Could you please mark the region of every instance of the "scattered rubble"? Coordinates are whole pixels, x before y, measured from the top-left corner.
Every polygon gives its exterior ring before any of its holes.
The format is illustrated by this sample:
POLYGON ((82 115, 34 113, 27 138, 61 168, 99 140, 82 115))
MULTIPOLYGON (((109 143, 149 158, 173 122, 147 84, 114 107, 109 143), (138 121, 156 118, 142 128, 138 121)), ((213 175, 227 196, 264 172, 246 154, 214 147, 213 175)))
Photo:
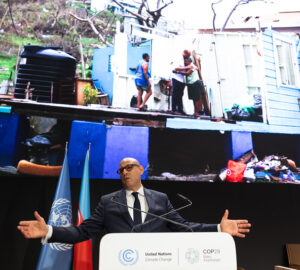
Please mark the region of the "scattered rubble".
MULTIPOLYGON (((243 173, 242 182, 252 183, 253 182, 270 182, 287 183, 300 184, 300 170, 296 166, 294 161, 284 156, 277 155, 273 155, 265 156, 262 160, 258 160, 258 159, 252 149, 240 158, 236 160, 237 163, 246 164, 246 167, 243 173)), ((219 178, 223 181, 228 181, 229 176, 232 172, 227 168, 219 173, 219 178)))

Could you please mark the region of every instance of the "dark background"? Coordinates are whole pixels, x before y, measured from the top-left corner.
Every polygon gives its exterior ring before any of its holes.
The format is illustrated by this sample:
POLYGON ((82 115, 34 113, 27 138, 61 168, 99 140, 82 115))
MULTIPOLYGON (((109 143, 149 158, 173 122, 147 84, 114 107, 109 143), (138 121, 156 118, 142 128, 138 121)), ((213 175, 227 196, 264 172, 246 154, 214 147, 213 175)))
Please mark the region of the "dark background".
MULTIPOLYGON (((175 174, 187 175, 194 174, 203 174, 205 170, 208 166, 211 173, 219 173, 221 169, 227 166, 228 159, 232 159, 230 145, 230 132, 221 133, 217 131, 194 130, 160 129, 151 128, 149 132, 149 175, 157 176, 164 172, 169 172, 175 174)), ((300 160, 300 142, 299 135, 258 133, 252 132, 253 150, 260 161, 266 156, 273 155, 285 156, 295 162, 299 168, 300 160)))
MULTIPOLYGON (((288 265, 287 256, 285 249, 285 243, 300 243, 300 217, 299 213, 300 197, 300 185, 256 183, 252 184, 240 183, 214 183, 192 182, 158 181, 143 181, 144 186, 165 192, 169 195, 171 201, 175 207, 184 204, 175 194, 180 193, 193 200, 193 206, 180 212, 187 220, 209 223, 219 223, 225 209, 229 209, 230 213, 229 217, 233 219, 246 218, 252 223, 252 232, 244 239, 235 238, 237 253, 238 266, 242 266, 247 270, 263 270, 274 269, 275 264, 288 265)), ((25 270, 30 269, 35 269, 41 246, 39 239, 31 240, 26 240, 16 228, 19 220, 33 219, 33 211, 37 210, 47 220, 53 200, 57 182, 57 178, 18 176, 3 176, 0 178, 1 184, 0 201, 1 205, 0 220, 0 255, 1 269, 25 270)), ((101 195, 120 189, 121 185, 120 180, 105 180, 97 179, 90 181, 91 209, 93 210, 98 202, 101 195)), ((71 186, 73 210, 73 223, 76 217, 80 186, 80 179, 71 179, 71 186)), ((94 270, 98 268, 98 249, 100 236, 93 239, 94 270)))

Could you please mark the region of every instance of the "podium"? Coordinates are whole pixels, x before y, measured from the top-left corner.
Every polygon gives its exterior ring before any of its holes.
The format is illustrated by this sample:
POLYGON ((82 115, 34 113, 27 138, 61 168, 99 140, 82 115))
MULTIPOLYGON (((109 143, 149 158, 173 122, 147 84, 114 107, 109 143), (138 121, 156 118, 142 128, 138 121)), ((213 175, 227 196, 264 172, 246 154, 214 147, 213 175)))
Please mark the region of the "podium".
POLYGON ((178 270, 237 270, 235 242, 229 234, 220 232, 202 233, 197 232, 191 233, 187 233, 126 233, 108 234, 103 237, 100 243, 99 266, 99 270, 122 270, 127 269, 138 270, 178 270))

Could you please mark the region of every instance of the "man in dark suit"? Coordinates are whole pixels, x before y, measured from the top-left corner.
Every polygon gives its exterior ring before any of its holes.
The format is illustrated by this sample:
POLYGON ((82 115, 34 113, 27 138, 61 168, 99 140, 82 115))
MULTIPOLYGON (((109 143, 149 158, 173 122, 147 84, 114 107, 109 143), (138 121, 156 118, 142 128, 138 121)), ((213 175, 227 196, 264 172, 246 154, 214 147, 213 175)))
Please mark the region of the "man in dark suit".
POLYGON ((141 179, 144 169, 135 158, 125 158, 120 163, 118 172, 122 179, 123 189, 107 195, 102 196, 99 203, 92 216, 78 226, 64 227, 53 227, 46 224, 44 220, 36 211, 34 213, 36 220, 28 221, 20 221, 18 228, 26 238, 43 238, 43 242, 54 242, 75 243, 83 241, 93 237, 103 229, 110 233, 131 232, 133 228, 137 231, 144 232, 161 232, 166 230, 167 228, 172 231, 187 231, 191 230, 201 232, 215 232, 217 231, 226 232, 233 236, 241 237, 245 237, 245 233, 249 232, 251 226, 247 220, 232 220, 228 219, 228 210, 226 210, 220 224, 204 224, 188 222, 179 215, 176 211, 172 212, 173 208, 166 194, 156 191, 144 188, 142 185, 141 179), (166 213, 171 213, 164 217, 174 222, 172 222, 158 218, 150 222, 146 222, 154 218, 149 214, 162 215, 166 213), (135 208, 141 209, 141 211, 132 210, 135 208), (145 223, 145 225, 140 224, 145 223))

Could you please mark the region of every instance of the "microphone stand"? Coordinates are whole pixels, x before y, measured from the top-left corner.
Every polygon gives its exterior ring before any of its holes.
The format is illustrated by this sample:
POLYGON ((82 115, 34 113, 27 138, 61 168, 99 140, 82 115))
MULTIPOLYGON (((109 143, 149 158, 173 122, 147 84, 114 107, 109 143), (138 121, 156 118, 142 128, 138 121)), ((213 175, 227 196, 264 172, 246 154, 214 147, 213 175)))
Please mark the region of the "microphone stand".
POLYGON ((149 223, 157 219, 161 219, 174 224, 185 227, 186 228, 190 231, 193 232, 193 229, 189 226, 175 221, 164 217, 165 216, 169 214, 183 209, 188 207, 192 205, 192 203, 189 199, 184 196, 180 194, 176 194, 180 197, 188 201, 190 203, 177 209, 173 209, 173 210, 162 215, 158 215, 135 208, 119 202, 115 200, 114 201, 114 197, 111 198, 111 201, 119 205, 135 210, 149 215, 153 217, 155 217, 154 218, 144 223, 138 224, 132 227, 131 233, 132 232, 133 232, 136 227, 144 225, 149 223))
MULTIPOLYGON (((183 209, 191 206, 192 204, 191 200, 190 200, 186 197, 181 194, 177 193, 177 197, 178 196, 183 199, 189 202, 189 204, 183 206, 176 209, 174 209, 171 211, 159 216, 160 217, 164 217, 174 212, 176 212, 183 209)), ((132 232, 136 229, 136 228, 140 226, 145 225, 152 222, 158 218, 159 217, 154 217, 156 218, 152 218, 152 219, 140 224, 138 224, 132 227, 131 233, 132 232)), ((189 227, 192 232, 194 231, 189 227)), ((184 224, 179 223, 182 225, 184 224)))

